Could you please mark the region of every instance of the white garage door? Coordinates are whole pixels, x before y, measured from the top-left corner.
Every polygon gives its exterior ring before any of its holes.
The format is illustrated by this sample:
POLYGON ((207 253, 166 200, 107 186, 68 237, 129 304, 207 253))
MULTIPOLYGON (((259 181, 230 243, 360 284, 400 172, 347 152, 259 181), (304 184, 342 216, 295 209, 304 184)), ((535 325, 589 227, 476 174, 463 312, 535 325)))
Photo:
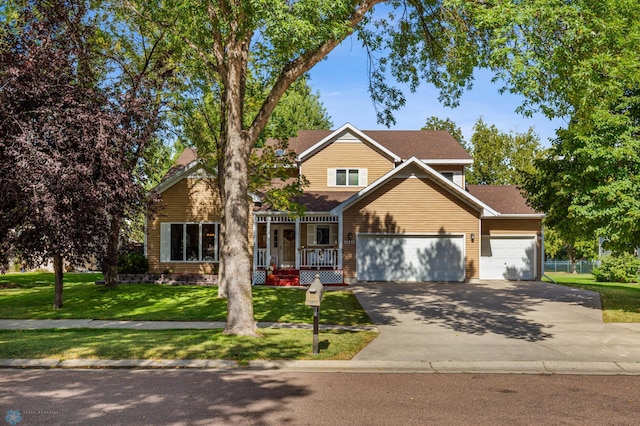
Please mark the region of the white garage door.
POLYGON ((460 235, 445 236, 403 235, 378 235, 358 235, 357 240, 356 258, 357 264, 357 280, 367 281, 461 281, 465 280, 464 247, 464 237, 460 235))
POLYGON ((536 236, 522 237, 509 237, 483 236, 482 240, 480 264, 480 279, 515 280, 530 280, 534 279, 535 273, 535 240, 536 236))

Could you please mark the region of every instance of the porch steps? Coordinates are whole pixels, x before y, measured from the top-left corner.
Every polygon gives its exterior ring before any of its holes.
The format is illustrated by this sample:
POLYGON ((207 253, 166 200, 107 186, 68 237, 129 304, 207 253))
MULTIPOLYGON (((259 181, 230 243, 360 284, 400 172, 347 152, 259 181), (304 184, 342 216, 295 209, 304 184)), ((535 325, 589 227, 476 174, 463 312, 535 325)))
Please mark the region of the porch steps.
MULTIPOLYGON (((301 278, 301 271, 297 269, 280 269, 272 272, 272 276, 267 274, 263 285, 274 286, 295 286, 306 287, 314 280, 307 273, 312 272, 315 276, 316 270, 304 270, 305 275, 301 278)), ((335 271, 318 271, 321 273, 331 273, 328 280, 325 279, 323 283, 326 286, 347 286, 342 273, 335 273, 335 271)))
POLYGON ((293 269, 281 269, 273 271, 272 275, 267 274, 266 281, 265 285, 280 286, 300 286, 300 274, 299 270, 293 269))

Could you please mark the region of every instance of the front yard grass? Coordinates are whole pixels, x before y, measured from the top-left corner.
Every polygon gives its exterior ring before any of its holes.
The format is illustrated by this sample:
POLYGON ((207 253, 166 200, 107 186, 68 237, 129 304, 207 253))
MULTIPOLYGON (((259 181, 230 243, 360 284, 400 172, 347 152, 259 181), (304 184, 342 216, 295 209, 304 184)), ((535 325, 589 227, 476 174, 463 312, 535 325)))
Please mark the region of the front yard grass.
MULTIPOLYGON (((226 321, 227 301, 217 297, 218 287, 157 285, 151 284, 124 284, 113 290, 108 290, 103 286, 94 285, 94 281, 102 279, 101 274, 65 274, 63 309, 52 309, 54 299, 53 274, 41 273, 0 275, 0 319, 79 319, 173 321, 226 321)), ((260 322, 275 322, 308 323, 312 321, 313 310, 304 304, 305 290, 300 288, 253 287, 254 318, 260 322)), ((370 320, 351 292, 347 290, 333 290, 328 287, 323 299, 320 315, 320 324, 349 325, 370 324, 370 320)))
MULTIPOLYGON (((378 333, 363 331, 320 331, 319 340, 320 355, 312 355, 312 333, 309 329, 260 329, 263 337, 258 339, 224 335, 221 330, 147 330, 91 329, 0 330, 0 358, 46 358, 63 359, 86 358, 113 359, 221 359, 234 360, 242 364, 255 359, 291 360, 296 359, 350 359, 373 339, 378 333)), ((53 274, 45 273, 0 274, 0 319, 80 319, 170 321, 226 321, 226 300, 218 299, 216 287, 155 285, 151 284, 125 284, 112 291, 93 283, 103 277, 99 274, 65 274, 64 287, 64 308, 53 310, 53 274)), ((304 304, 305 290, 298 288, 253 287, 254 319, 260 322, 312 323, 313 309, 304 304)), ((370 320, 352 293, 348 290, 327 288, 320 311, 320 323, 325 324, 348 325, 371 325, 370 320)))
POLYGON ((602 303, 603 315, 604 322, 640 322, 640 286, 637 284, 629 284, 605 282, 596 282, 594 276, 589 274, 547 273, 547 275, 559 284, 563 285, 598 292, 602 303))
POLYGON ((47 330, 0 330, 0 359, 107 359, 111 360, 126 359, 220 359, 237 361, 242 365, 251 360, 286 360, 319 359, 344 360, 350 359, 378 335, 374 332, 358 331, 319 331, 319 354, 312 355, 312 334, 311 330, 285 329, 261 329, 262 338, 254 338, 224 335, 221 330, 132 330, 110 329, 51 329, 47 330))

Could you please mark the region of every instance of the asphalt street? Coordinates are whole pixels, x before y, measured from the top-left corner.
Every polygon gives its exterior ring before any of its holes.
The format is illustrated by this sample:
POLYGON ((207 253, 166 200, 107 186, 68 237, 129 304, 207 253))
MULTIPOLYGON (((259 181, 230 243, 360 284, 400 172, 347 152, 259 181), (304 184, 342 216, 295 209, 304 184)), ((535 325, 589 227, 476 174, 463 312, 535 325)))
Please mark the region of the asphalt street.
POLYGON ((243 371, 181 370, 95 370, 32 369, 28 370, 3 370, 0 375, 0 415, 19 414, 19 425, 284 425, 562 425, 637 425, 640 415, 640 376, 448 374, 344 373, 286 372, 277 370, 243 371))

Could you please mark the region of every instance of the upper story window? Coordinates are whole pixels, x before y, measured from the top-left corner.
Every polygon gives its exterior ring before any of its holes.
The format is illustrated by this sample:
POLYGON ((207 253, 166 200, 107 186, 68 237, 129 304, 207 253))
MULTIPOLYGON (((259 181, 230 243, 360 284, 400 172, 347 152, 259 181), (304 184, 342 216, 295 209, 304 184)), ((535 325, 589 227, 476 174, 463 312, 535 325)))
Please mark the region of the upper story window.
POLYGON ((357 168, 337 168, 333 169, 328 169, 327 174, 328 181, 327 184, 330 187, 363 187, 367 186, 367 169, 357 168))
POLYGON ((359 169, 336 169, 336 186, 359 186, 359 169))
POLYGON ((452 172, 443 172, 442 175, 443 176, 452 182, 454 181, 454 173, 452 172))
POLYGON ((444 171, 439 173, 444 177, 455 184, 460 187, 464 187, 464 175, 462 171, 444 171))

